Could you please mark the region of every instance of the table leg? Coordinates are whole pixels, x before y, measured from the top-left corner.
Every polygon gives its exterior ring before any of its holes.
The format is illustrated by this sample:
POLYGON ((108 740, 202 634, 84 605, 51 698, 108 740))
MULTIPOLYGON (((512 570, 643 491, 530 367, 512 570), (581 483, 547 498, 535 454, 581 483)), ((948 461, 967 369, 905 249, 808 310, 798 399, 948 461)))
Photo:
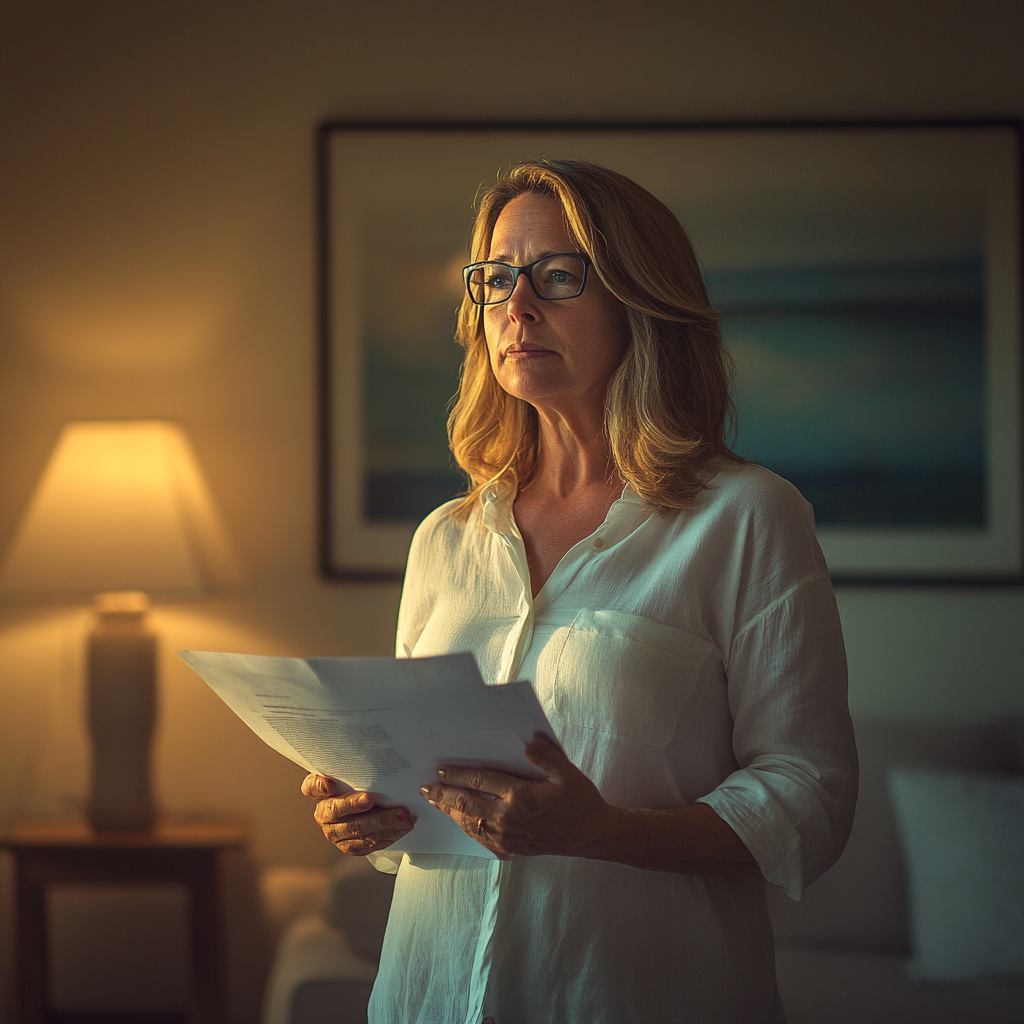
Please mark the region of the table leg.
POLYGON ((204 855, 196 858, 191 887, 191 921, 193 964, 193 998, 192 1017, 196 1024, 224 1024, 221 960, 221 938, 217 855, 205 850, 204 855))
POLYGON ((16 851, 17 877, 16 931, 17 939, 17 982, 19 1017, 20 1024, 44 1024, 46 1003, 46 924, 45 883, 42 878, 37 878, 30 858, 23 855, 23 851, 16 851))

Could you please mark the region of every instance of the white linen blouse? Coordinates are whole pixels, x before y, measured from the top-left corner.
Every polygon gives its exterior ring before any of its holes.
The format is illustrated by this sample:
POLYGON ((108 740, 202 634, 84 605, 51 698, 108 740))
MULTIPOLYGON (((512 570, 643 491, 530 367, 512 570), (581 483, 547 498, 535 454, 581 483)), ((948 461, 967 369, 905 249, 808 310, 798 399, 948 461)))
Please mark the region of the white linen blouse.
MULTIPOLYGON (((566 754, 614 805, 646 809, 707 803, 740 835, 768 881, 795 897, 838 858, 849 833, 856 799, 857 759, 847 704, 845 655, 837 608, 808 505, 791 485, 759 466, 724 462, 691 509, 669 516, 651 513, 628 486, 599 529, 568 551, 534 600, 510 491, 492 487, 466 522, 453 518, 448 504, 426 517, 412 541, 399 618, 397 652, 400 657, 472 651, 488 684, 529 678, 566 754)), ((373 857, 378 870, 398 870, 394 900, 370 1007, 370 1024, 551 1024, 648 1022, 700 1024, 760 1024, 784 1020, 775 980, 773 942, 763 880, 678 875, 571 857, 515 857, 505 863, 468 857, 383 853, 373 857)))

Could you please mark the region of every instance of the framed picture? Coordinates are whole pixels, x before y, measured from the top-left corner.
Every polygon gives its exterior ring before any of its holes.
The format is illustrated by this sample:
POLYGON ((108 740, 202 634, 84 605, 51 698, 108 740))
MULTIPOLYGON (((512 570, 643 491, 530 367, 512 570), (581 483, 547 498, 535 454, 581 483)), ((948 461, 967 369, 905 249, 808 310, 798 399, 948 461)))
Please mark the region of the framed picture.
POLYGON ((452 340, 475 196, 507 164, 528 157, 582 157, 621 171, 659 196, 677 215, 694 241, 736 370, 737 452, 792 480, 814 506, 820 540, 836 582, 963 583, 1021 582, 1021 125, 1015 121, 943 123, 712 125, 666 124, 487 124, 326 123, 318 132, 322 423, 322 568, 331 578, 398 579, 416 522, 465 486, 447 451, 447 405, 456 391, 461 350, 452 340))

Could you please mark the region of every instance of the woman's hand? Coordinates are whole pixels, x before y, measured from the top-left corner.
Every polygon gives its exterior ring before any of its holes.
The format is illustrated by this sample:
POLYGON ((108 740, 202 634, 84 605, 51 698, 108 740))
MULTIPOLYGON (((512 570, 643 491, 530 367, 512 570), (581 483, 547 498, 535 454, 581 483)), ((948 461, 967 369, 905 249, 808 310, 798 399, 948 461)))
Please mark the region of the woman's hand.
POLYGON ((448 766, 439 766, 437 773, 440 781, 423 787, 420 792, 432 804, 446 812, 468 835, 499 856, 575 855, 585 857, 608 829, 607 815, 610 809, 592 782, 552 743, 539 734, 525 748, 529 760, 548 774, 543 780, 527 780, 496 771, 448 766))
POLYGON ((416 820, 405 807, 381 808, 374 809, 374 800, 371 794, 358 791, 343 793, 334 780, 315 774, 308 774, 302 785, 302 794, 317 801, 314 817, 328 839, 343 853, 356 856, 364 856, 387 848, 411 831, 416 820))
POLYGON ((662 810, 618 807, 606 803, 592 782, 549 741, 539 734, 525 749, 530 761, 548 773, 544 780, 525 780, 495 771, 442 766, 437 770, 441 781, 421 788, 421 794, 452 817, 466 833, 502 858, 512 855, 566 855, 609 861, 643 869, 709 876, 752 878, 761 877, 759 866, 734 830, 707 805, 695 804, 662 810))

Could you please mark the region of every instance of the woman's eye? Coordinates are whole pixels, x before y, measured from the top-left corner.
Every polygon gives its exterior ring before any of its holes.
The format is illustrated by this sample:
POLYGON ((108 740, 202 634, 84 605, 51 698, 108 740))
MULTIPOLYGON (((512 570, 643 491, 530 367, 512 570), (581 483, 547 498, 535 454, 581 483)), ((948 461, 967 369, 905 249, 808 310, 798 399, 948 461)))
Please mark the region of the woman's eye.
POLYGON ((545 273, 544 278, 547 285, 561 289, 572 285, 576 282, 577 278, 575 274, 568 270, 556 268, 550 268, 545 273))
POLYGON ((510 287, 511 283, 511 277, 508 273, 500 271, 496 271, 486 275, 485 282, 487 287, 495 289, 504 289, 510 287))

